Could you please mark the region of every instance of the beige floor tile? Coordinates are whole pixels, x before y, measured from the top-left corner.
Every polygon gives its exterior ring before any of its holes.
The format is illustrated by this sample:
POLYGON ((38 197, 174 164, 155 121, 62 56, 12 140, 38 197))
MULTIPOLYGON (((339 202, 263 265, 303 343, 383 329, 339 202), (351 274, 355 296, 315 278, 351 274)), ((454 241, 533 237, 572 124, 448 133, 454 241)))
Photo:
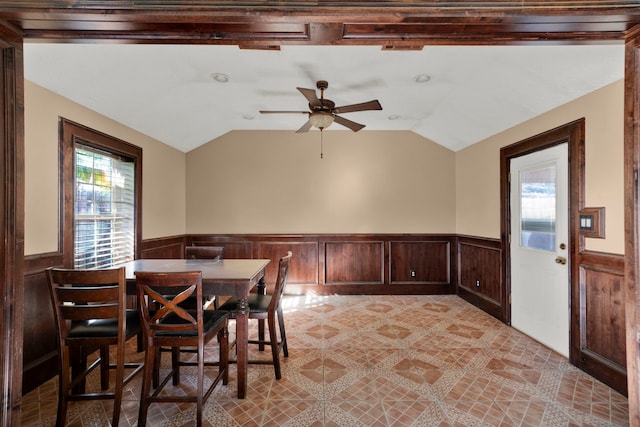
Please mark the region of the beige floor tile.
POLYGON ((324 422, 324 403, 320 400, 308 400, 288 399, 284 400, 274 399, 270 399, 264 412, 262 426, 288 426, 292 427, 303 426, 322 426, 324 422))
POLYGON ((417 400, 389 400, 383 399, 382 403, 388 422, 388 426, 397 427, 412 426, 410 427, 448 426, 452 425, 445 413, 438 402, 417 400))
POLYGON ((346 427, 357 426, 385 427, 388 423, 384 409, 380 400, 333 400, 326 403, 324 410, 325 416, 325 426, 344 426, 346 427))
MULTIPOLYGON (((568 363, 566 359, 455 296, 294 296, 285 298, 285 315, 290 357, 281 359, 283 378, 275 381, 272 365, 249 365, 247 400, 236 399, 236 365, 231 365, 229 385, 218 385, 203 411, 204 426, 308 427, 395 426, 590 426, 607 427, 628 425, 628 406, 626 398, 568 363)), ((22 426, 54 426, 57 406, 57 380, 53 379, 24 396, 22 426)), ((69 407, 68 426, 99 427, 109 425, 113 402, 73 402, 69 407)), ((148 426, 190 426, 195 424, 195 406, 190 404, 155 404, 150 407, 148 426)), ((120 427, 136 426, 141 377, 128 384, 124 394, 120 427)), ((173 391, 180 392, 195 386, 195 371, 189 367, 182 372, 182 384, 173 391)), ((259 352, 252 346, 250 358, 270 360, 270 351, 259 352)), ((131 360, 141 360, 132 341, 129 356, 131 360)), ((218 358, 215 344, 206 353, 213 358, 218 358)), ((257 334, 256 322, 251 322, 250 334, 257 334)), ((169 367, 168 355, 163 358, 164 369, 169 367)), ((90 379, 90 387, 99 383, 96 377, 90 379)))

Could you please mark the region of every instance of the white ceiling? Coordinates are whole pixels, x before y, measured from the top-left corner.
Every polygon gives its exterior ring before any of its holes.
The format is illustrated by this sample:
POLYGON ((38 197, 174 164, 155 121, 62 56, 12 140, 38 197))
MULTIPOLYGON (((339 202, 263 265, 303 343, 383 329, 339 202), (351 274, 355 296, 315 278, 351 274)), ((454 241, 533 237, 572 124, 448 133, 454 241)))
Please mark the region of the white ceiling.
MULTIPOLYGON (((191 45, 48 44, 26 44, 25 49, 25 78, 186 153, 232 130, 296 130, 307 121, 303 114, 261 115, 258 110, 307 110, 307 101, 295 87, 315 88, 316 80, 328 80, 330 86, 324 95, 338 106, 378 99, 384 110, 343 114, 346 118, 366 125, 365 130, 410 130, 455 151, 477 142, 619 79, 624 75, 624 45, 563 46, 427 46, 421 51, 382 51, 380 47, 326 46, 283 46, 280 51, 242 50, 235 46, 191 45), (219 83, 210 78, 215 72, 229 75, 229 83, 219 83), (432 77, 427 83, 416 83, 415 78, 423 73, 432 77)), ((335 123, 326 131, 347 129, 335 123)))

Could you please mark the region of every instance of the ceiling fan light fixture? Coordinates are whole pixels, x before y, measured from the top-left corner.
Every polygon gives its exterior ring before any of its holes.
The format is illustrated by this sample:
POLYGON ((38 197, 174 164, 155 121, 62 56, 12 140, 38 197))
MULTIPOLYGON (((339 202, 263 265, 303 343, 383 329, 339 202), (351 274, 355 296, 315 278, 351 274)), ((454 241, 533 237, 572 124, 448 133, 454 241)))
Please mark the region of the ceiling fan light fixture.
POLYGON ((334 119, 333 114, 325 112, 315 112, 310 114, 309 119, 311 125, 322 130, 328 127, 333 123, 334 119))

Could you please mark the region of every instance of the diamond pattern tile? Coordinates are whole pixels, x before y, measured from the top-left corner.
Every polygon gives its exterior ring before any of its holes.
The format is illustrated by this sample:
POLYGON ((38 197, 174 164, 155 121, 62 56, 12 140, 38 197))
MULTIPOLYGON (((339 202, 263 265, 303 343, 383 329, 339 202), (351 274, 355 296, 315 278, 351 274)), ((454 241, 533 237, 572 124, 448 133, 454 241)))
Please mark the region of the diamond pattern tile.
MULTIPOLYGON (((591 426, 608 427, 629 425, 627 399, 568 363, 566 359, 455 296, 288 296, 284 302, 290 356, 282 359, 283 379, 276 381, 270 365, 249 365, 248 399, 236 399, 236 366, 232 364, 229 384, 218 386, 204 408, 203 426, 250 426, 340 427, 362 426, 591 426)), ((57 401, 57 381, 53 379, 23 397, 22 426, 54 426, 57 401)), ((74 402, 69 406, 68 424, 75 427, 108 426, 113 402, 74 402)), ((152 426, 195 426, 195 406, 190 404, 157 404, 151 406, 148 422, 152 426)), ((140 381, 138 377, 128 385, 122 407, 121 427, 136 426, 140 381)), ((184 368, 181 384, 170 391, 179 393, 195 385, 195 371, 184 368)), ((270 359, 270 352, 251 349, 251 358, 270 359)), ((127 352, 132 360, 140 358, 133 342, 127 352)), ((98 384, 97 377, 88 379, 90 387, 98 384)), ((169 366, 168 355, 163 355, 164 368, 169 366)), ((249 333, 256 334, 257 329, 252 325, 249 333)), ((207 351, 217 352, 216 345, 207 351)))

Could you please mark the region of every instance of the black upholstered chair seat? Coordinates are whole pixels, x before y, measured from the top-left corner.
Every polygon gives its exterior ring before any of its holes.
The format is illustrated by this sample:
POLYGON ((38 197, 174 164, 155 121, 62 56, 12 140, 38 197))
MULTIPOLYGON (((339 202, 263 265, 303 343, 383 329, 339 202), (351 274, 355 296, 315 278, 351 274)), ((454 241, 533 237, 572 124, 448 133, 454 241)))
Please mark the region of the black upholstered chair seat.
MULTIPOLYGON (((229 312, 220 310, 203 310, 203 331, 205 335, 214 329, 218 328, 220 323, 224 323, 228 317, 229 312)), ((156 332, 156 336, 190 336, 195 337, 198 335, 197 330, 193 329, 189 330, 182 330, 170 331, 164 330, 156 332)), ((170 313, 159 322, 163 325, 183 325, 189 323, 184 319, 174 313, 170 313)), ((193 311, 189 310, 190 315, 195 318, 197 314, 193 311)))
MULTIPOLYGON (((69 339, 80 338, 117 337, 118 331, 118 318, 113 318, 111 319, 96 319, 74 324, 69 329, 67 337, 69 339)), ((127 310, 126 315, 126 335, 129 336, 137 331, 141 329, 141 324, 139 314, 136 310, 127 310)))
MULTIPOLYGON (((250 294, 247 301, 250 312, 259 313, 267 313, 272 297, 271 295, 254 294, 250 294)), ((237 311, 238 300, 234 297, 226 301, 219 309, 222 310, 233 312, 237 311)))

